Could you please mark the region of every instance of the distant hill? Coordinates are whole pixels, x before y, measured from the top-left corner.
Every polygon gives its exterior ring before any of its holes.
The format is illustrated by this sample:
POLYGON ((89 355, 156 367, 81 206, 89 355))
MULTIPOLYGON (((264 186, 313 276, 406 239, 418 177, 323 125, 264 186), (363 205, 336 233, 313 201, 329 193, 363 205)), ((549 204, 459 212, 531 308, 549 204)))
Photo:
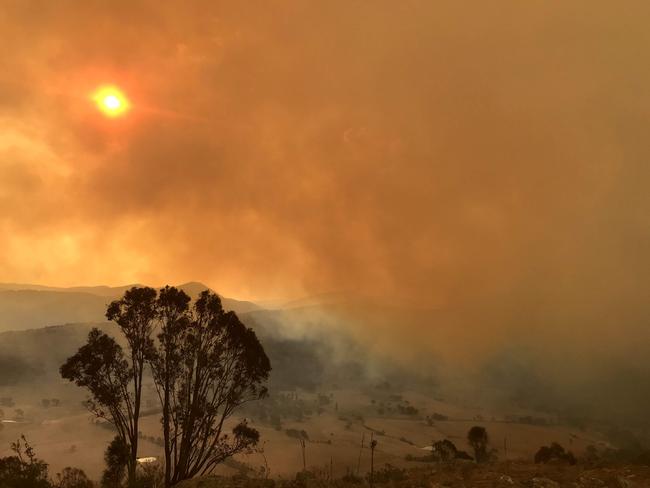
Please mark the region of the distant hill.
POLYGON ((2 290, 0 294, 0 330, 22 330, 72 322, 98 322, 103 320, 107 305, 112 298, 88 293, 27 290, 2 290))
POLYGON ((101 323, 72 324, 19 331, 0 332, 0 386, 9 386, 17 384, 30 384, 36 381, 48 381, 59 378, 58 373, 59 366, 81 346, 85 343, 88 333, 92 327, 98 327, 112 335, 116 333, 116 326, 107 322, 101 323))
MULTIPOLYGON (((0 331, 23 330, 67 323, 104 322, 106 307, 112 301, 122 296, 125 291, 133 286, 143 285, 130 285, 115 287, 99 286, 60 288, 28 284, 0 283, 0 331)), ((255 303, 222 297, 223 306, 227 310, 232 310, 239 314, 260 309, 255 303)), ((190 282, 178 286, 193 298, 209 287, 197 282, 190 282)))
MULTIPOLYGON (((244 323, 256 331, 271 359, 273 369, 272 380, 275 384, 290 388, 297 387, 312 388, 325 379, 341 384, 359 380, 366 374, 370 351, 367 344, 359 342, 349 321, 339 317, 351 314, 341 313, 341 307, 347 312, 350 307, 350 297, 342 294, 326 294, 285 303, 273 310, 265 309, 251 302, 222 297, 224 309, 236 311, 244 323)), ((57 370, 60 363, 84 343, 90 327, 99 324, 114 335, 119 335, 105 319, 106 306, 113 300, 118 298, 133 285, 115 287, 103 286, 59 288, 38 285, 5 283, 0 285, 0 368, 13 370, 12 362, 20 365, 18 369, 26 376, 24 380, 57 370)), ((197 281, 176 285, 194 298, 209 287, 197 281)), ((381 360, 383 367, 373 366, 375 373, 394 371, 393 365, 381 360)), ((383 311, 380 316, 387 318, 383 311)))
MULTIPOLYGON (((105 321, 106 307, 111 301, 120 297, 128 289, 135 285, 112 287, 105 286, 60 288, 36 285, 7 283, 0 286, 0 384, 29 383, 58 376, 58 366, 85 342, 91 327, 99 327, 114 336, 120 337, 115 325, 105 321)), ((314 325, 312 316, 298 311, 267 311, 251 302, 222 297, 224 309, 235 311, 247 325, 254 328, 260 337, 273 365, 273 381, 277 386, 311 388, 320 382, 327 370, 331 371, 335 368, 331 363, 331 344, 337 341, 327 340, 314 333, 296 335, 288 324, 308 330, 314 325)), ((199 282, 189 282, 177 286, 194 298, 209 287, 199 282)))
POLYGON ((140 284, 133 284, 116 287, 103 286, 86 286, 64 287, 54 287, 42 285, 11 283, 0 283, 0 290, 4 290, 21 291, 25 290, 38 291, 46 291, 68 293, 87 293, 99 296, 113 297, 121 295, 128 289, 135 286, 144 286, 140 284))
MULTIPOLYGON (((69 324, 18 331, 0 332, 0 387, 20 384, 27 385, 37 382, 58 381, 58 371, 61 364, 86 342, 88 334, 92 327, 97 327, 122 342, 121 337, 116 325, 110 322, 93 322, 95 323, 69 324)), ((286 338, 273 334, 271 330, 243 314, 244 322, 258 332, 259 337, 272 364, 272 384, 278 387, 292 389, 298 387, 308 389, 314 388, 323 381, 325 375, 330 376, 334 370, 339 377, 346 370, 345 366, 332 367, 328 345, 319 340, 310 338, 286 338)), ((351 369, 356 372, 358 365, 351 369)))

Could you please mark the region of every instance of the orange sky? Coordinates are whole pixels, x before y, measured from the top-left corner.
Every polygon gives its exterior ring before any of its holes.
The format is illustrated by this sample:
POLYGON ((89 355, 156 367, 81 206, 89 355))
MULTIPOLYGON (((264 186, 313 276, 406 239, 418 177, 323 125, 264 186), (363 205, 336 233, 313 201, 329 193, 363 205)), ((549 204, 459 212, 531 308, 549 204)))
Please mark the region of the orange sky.
POLYGON ((496 2, 353 0, 306 2, 302 0, 173 2, 88 1, 39 2, 0 0, 0 280, 54 285, 205 282, 227 295, 249 298, 291 297, 332 290, 348 290, 431 306, 479 307, 495 302, 551 318, 560 307, 569 317, 627 313, 633 322, 646 320, 650 238, 650 147, 645 134, 650 106, 650 3, 645 2, 507 0, 496 2), (110 120, 101 116, 87 96, 104 82, 122 87, 134 105, 127 116, 110 120))

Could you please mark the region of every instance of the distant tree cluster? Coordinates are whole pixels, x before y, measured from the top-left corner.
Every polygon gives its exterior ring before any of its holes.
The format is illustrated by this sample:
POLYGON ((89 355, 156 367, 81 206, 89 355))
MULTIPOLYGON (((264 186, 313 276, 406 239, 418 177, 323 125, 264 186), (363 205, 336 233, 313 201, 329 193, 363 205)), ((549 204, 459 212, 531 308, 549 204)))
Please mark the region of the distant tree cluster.
POLYGON ((241 405, 267 396, 265 384, 271 368, 269 360, 254 332, 243 325, 234 312, 224 312, 219 296, 209 291, 203 291, 193 303, 187 293, 173 287, 165 287, 159 291, 146 287, 134 287, 108 306, 106 317, 117 324, 127 346, 125 350, 111 337, 97 329, 91 330, 87 343, 61 366, 61 376, 87 389, 90 394, 85 406, 96 416, 111 423, 118 434, 107 452, 106 487, 126 475, 130 486, 135 486, 143 385, 145 370, 151 372, 162 411, 165 487, 189 478, 208 473, 217 465, 236 453, 251 450, 258 442, 259 434, 244 421, 239 422, 229 433, 225 431, 226 422, 241 405))
POLYGON ((445 415, 435 412, 434 413, 425 417, 425 420, 428 426, 433 426, 436 421, 448 421, 449 417, 445 415))
POLYGON ((511 422, 524 424, 531 425, 536 425, 543 426, 548 425, 549 421, 544 417, 534 417, 529 415, 525 416, 508 415, 505 417, 507 422, 511 422))
POLYGON ((378 401, 372 398, 371 403, 379 415, 392 414, 415 416, 420 413, 419 409, 411 405, 408 401, 403 399, 401 395, 391 394, 385 401, 378 401), (396 402, 393 406, 392 402, 396 402))
POLYGON ((309 437, 308 433, 304 430, 292 429, 286 429, 285 432, 287 436, 297 439, 300 439, 308 441, 309 437))
POLYGON ((40 367, 22 357, 14 355, 8 356, 0 353, 0 371, 2 371, 2 375, 0 375, 0 386, 16 385, 22 382, 30 381, 44 374, 44 370, 40 367))
POLYGON ((245 409, 250 415, 261 422, 268 424, 277 430, 282 430, 282 423, 286 420, 298 422, 303 422, 314 414, 318 412, 319 400, 315 406, 307 402, 297 394, 293 392, 281 393, 276 393, 268 396, 262 401, 247 405, 245 409))
POLYGON ((15 406, 15 403, 12 397, 1 397, 0 400, 0 406, 8 407, 12 407, 15 406))
POLYGON ((418 415, 419 411, 419 410, 411 405, 406 404, 402 405, 403 404, 398 404, 397 406, 397 410, 400 414, 405 415, 413 416, 418 415))
POLYGON ((45 408, 56 407, 60 406, 60 400, 56 398, 49 399, 45 398, 41 400, 41 405, 45 408))

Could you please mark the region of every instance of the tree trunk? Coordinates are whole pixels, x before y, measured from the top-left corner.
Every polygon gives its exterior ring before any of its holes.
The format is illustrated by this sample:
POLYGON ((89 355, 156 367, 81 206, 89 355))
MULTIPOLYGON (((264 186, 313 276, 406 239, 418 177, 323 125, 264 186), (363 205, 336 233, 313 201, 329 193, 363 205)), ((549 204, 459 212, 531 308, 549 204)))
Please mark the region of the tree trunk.
POLYGON ((133 430, 130 441, 131 445, 131 461, 129 469, 129 480, 130 486, 135 486, 136 478, 137 459, 139 435, 139 417, 141 402, 143 367, 141 363, 136 372, 135 371, 134 392, 133 425, 133 430))
POLYGON ((133 453, 133 449, 131 449, 131 459, 129 460, 128 467, 128 486, 131 487, 135 487, 136 485, 136 465, 137 461, 134 460, 133 453))
POLYGON ((169 488, 171 485, 171 448, 170 443, 169 410, 170 397, 169 374, 169 364, 167 364, 165 372, 164 398, 163 405, 163 427, 164 445, 165 467, 165 479, 164 477, 165 488, 169 488))

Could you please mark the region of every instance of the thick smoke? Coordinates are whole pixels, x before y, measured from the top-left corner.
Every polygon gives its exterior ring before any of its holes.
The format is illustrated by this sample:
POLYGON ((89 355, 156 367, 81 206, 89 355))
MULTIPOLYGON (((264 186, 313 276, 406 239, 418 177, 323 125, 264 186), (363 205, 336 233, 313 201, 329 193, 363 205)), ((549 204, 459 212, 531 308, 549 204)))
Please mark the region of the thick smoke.
POLYGON ((353 292, 389 307, 400 305, 424 312, 408 317, 349 309, 382 348, 395 347, 402 358, 435 353, 479 365, 510 343, 531 349, 547 374, 559 378, 619 377, 609 364, 637 371, 647 369, 650 208, 648 148, 643 132, 650 99, 648 4, 637 0, 623 7, 596 1, 539 2, 372 1, 148 2, 31 2, 3 0, 0 12, 0 229, 3 234, 0 273, 2 279, 53 284, 204 281, 224 294, 246 298, 276 298, 331 291, 353 292), (121 85, 133 100, 135 112, 121 121, 103 121, 85 98, 95 86, 107 80, 121 85))

